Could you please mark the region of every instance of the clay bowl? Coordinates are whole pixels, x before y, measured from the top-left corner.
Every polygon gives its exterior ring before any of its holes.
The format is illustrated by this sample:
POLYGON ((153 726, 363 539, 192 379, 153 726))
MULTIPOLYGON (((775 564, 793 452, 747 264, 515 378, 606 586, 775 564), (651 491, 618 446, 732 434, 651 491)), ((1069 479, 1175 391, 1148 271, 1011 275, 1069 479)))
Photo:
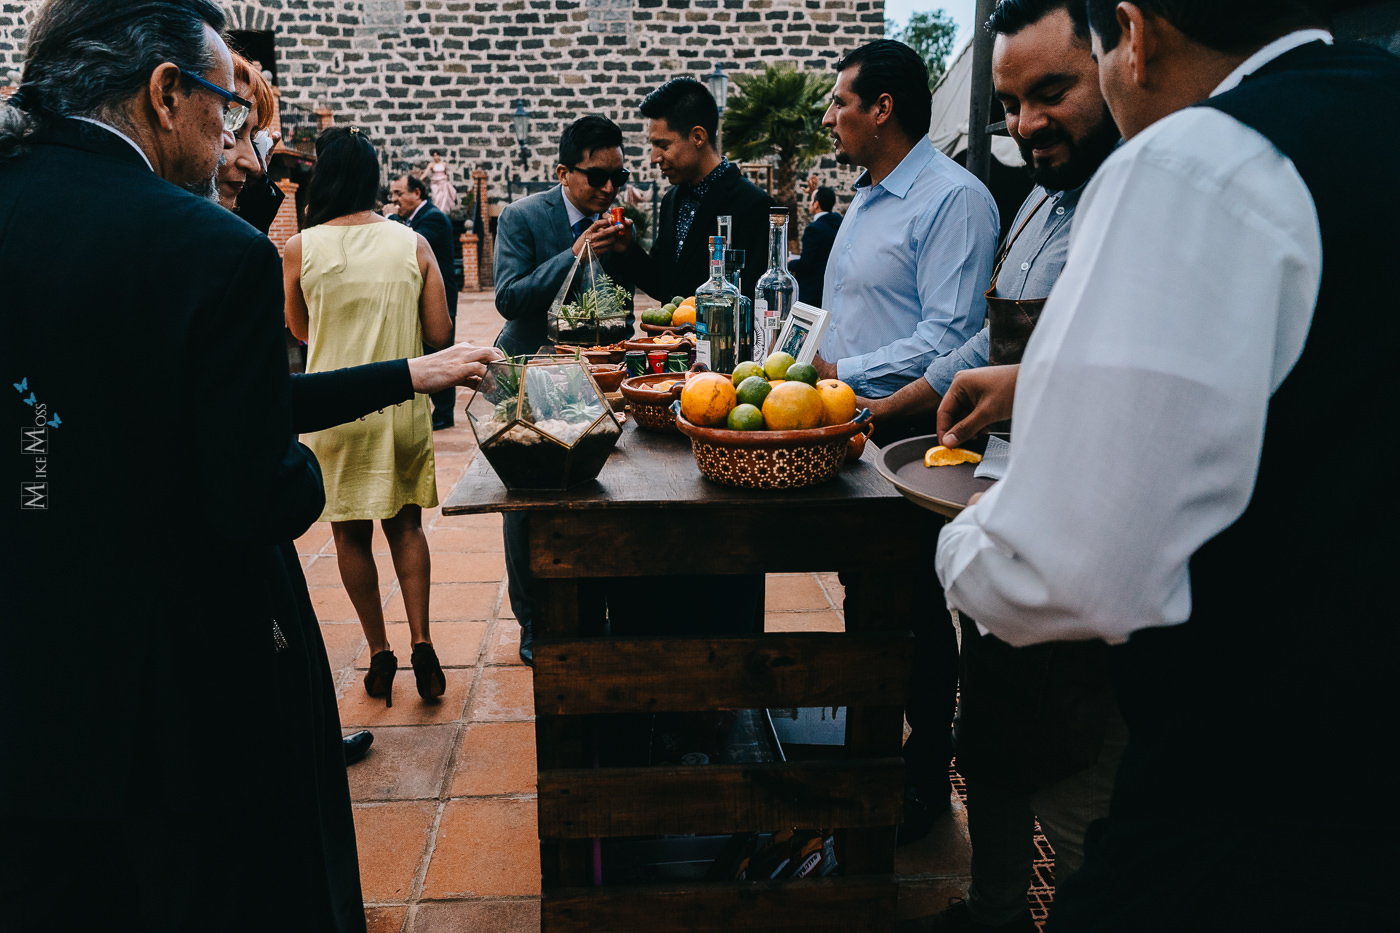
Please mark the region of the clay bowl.
POLYGON ((596 349, 561 344, 554 347, 556 355, 573 358, 577 355, 590 364, 615 364, 624 362, 626 350, 621 347, 607 347, 596 349))
POLYGON ((617 391, 623 380, 627 378, 627 370, 622 364, 590 364, 589 371, 599 388, 606 393, 612 393, 617 391))
POLYGON ((639 326, 643 332, 651 335, 672 334, 678 335, 682 334, 695 333, 695 328, 694 324, 686 323, 679 325, 655 325, 641 322, 639 326))
POLYGON ((675 412, 677 430, 691 438, 693 451, 699 471, 711 481, 730 486, 767 489, 800 488, 828 481, 836 476, 844 463, 849 438, 863 431, 870 416, 868 410, 864 410, 852 420, 843 424, 802 430, 776 431, 738 431, 697 426, 675 412))
POLYGON ((689 351, 694 345, 694 338, 689 336, 683 336, 679 342, 673 343, 657 343, 654 337, 644 337, 625 341, 623 345, 625 350, 647 352, 664 349, 670 352, 684 350, 689 351))
POLYGON ((685 378, 684 373, 662 373, 628 377, 621 384, 620 389, 629 410, 636 419, 638 427, 657 432, 676 434, 680 433, 676 423, 676 417, 671 408, 672 403, 679 399, 685 378), (656 385, 668 382, 675 383, 670 389, 656 389, 656 385))

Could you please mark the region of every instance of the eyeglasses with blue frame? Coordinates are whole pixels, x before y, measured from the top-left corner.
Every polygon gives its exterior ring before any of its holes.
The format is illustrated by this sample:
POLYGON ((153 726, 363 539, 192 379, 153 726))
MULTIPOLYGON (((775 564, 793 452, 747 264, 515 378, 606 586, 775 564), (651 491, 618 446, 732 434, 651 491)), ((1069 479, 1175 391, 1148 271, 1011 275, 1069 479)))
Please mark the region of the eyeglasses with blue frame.
POLYGON ((252 109, 252 103, 239 96, 208 81, 203 78, 184 69, 180 69, 181 75, 195 82, 206 89, 224 98, 227 101, 223 116, 223 125, 225 130, 231 133, 237 132, 244 124, 252 109))

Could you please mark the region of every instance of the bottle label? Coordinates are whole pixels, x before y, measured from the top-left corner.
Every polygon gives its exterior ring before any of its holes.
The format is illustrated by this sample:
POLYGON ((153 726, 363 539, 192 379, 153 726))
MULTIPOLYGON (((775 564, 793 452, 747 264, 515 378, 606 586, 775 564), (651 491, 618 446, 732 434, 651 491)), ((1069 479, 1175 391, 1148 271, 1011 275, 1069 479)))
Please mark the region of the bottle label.
POLYGON ((696 347, 696 361, 705 364, 707 367, 711 365, 711 345, 709 340, 698 340, 696 347))

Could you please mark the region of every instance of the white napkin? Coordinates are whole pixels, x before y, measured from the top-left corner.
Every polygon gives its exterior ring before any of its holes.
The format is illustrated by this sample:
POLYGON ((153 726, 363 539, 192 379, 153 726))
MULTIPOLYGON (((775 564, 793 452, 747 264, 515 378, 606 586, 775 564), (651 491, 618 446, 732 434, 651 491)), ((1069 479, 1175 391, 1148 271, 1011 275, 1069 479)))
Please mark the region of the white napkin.
POLYGON ((974 473, 974 477, 999 480, 1004 476, 1009 463, 1010 446, 1009 442, 997 436, 990 436, 988 441, 982 462, 978 465, 974 473))

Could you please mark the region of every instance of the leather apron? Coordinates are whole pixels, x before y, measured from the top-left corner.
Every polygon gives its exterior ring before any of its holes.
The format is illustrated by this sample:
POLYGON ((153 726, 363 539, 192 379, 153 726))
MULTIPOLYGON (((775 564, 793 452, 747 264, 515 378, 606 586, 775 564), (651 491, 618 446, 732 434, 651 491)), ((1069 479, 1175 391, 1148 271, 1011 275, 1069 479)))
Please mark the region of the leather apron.
POLYGON ((1003 263, 1020 234, 1050 197, 1047 193, 1025 219, 1004 245, 995 264, 990 284, 985 293, 990 342, 988 355, 989 365, 1015 364, 1020 362, 1033 329, 1037 322, 1047 299, 1006 299, 995 295, 997 281, 1003 263))

